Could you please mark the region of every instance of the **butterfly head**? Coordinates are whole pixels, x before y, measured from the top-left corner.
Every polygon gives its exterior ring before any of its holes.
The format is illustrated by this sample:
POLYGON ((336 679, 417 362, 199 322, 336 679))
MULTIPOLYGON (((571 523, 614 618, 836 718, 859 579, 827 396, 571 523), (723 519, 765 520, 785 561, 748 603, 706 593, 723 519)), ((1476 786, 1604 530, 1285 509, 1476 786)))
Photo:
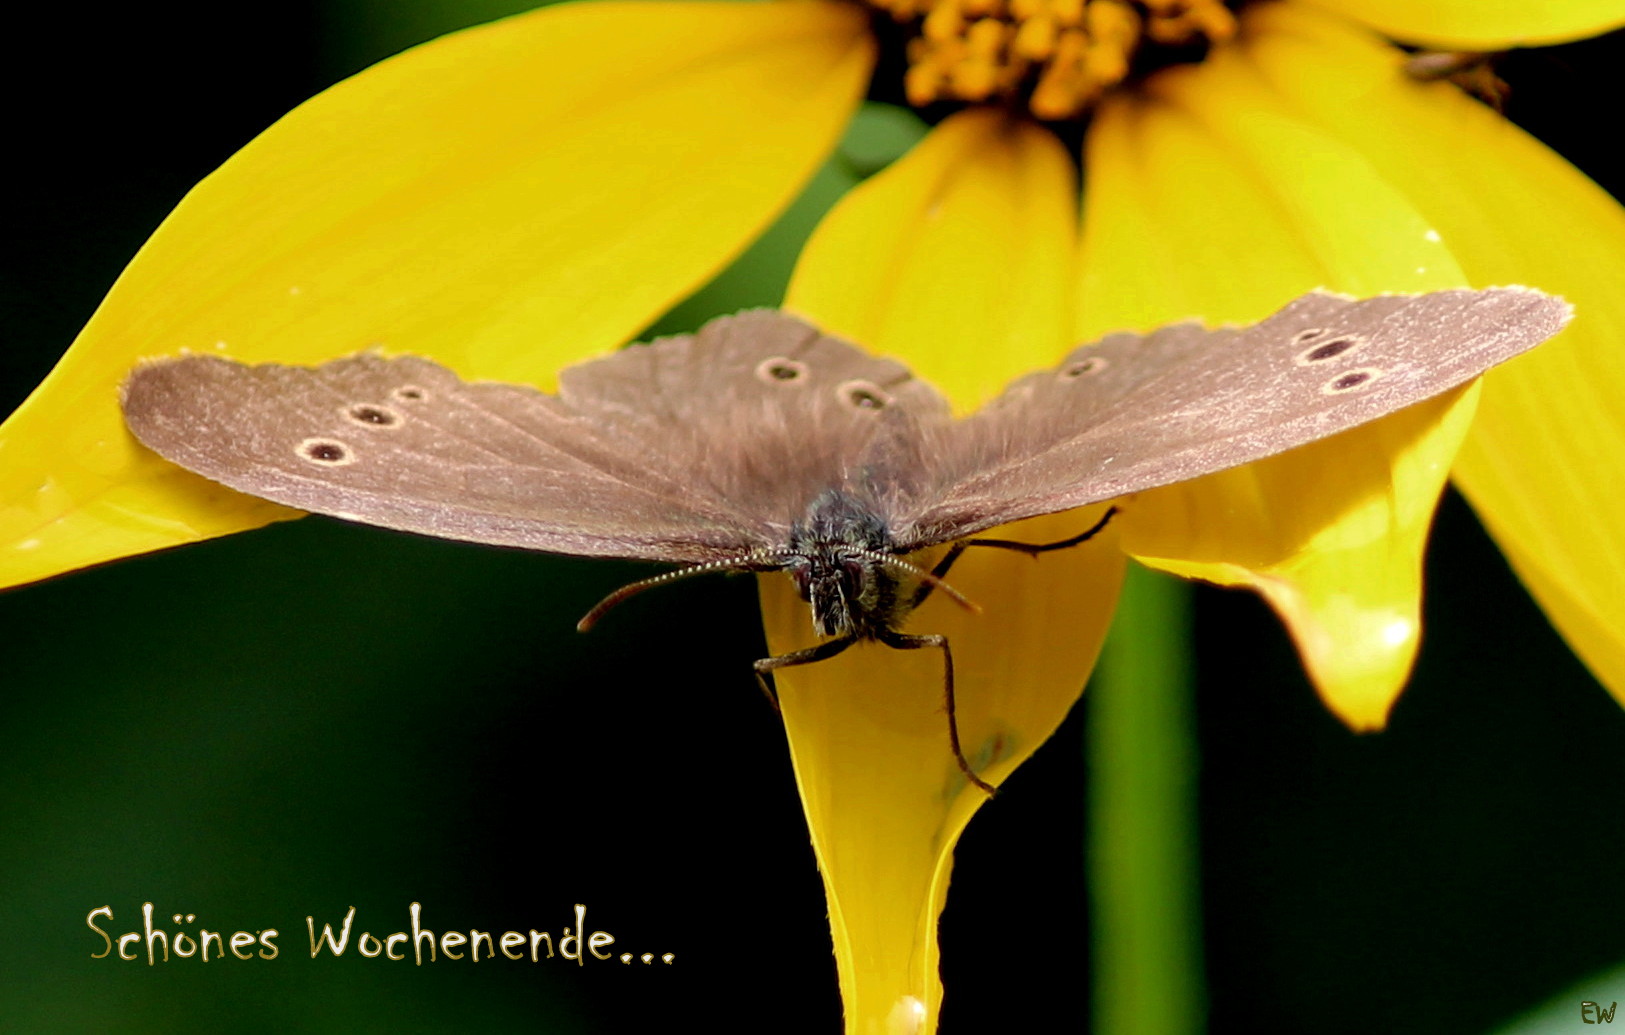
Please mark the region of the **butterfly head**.
POLYGON ((870 636, 889 625, 897 598, 897 579, 890 570, 892 539, 884 519, 869 505, 847 491, 831 489, 819 495, 808 508, 803 518, 792 526, 788 547, 782 556, 782 567, 793 577, 802 598, 810 605, 815 629, 821 636, 870 636))

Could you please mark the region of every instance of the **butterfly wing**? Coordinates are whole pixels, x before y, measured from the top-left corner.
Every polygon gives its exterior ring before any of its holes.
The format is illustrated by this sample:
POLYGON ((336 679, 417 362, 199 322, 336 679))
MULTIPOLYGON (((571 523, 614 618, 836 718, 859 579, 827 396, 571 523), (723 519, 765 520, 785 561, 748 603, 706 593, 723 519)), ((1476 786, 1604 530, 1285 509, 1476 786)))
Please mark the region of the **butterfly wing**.
POLYGON ((1057 368, 1022 378, 980 412, 940 433, 941 481, 926 503, 899 521, 899 539, 921 545, 958 538, 1007 522, 1123 496, 1255 461, 1368 422, 1459 385, 1554 335, 1570 317, 1567 303, 1528 288, 1495 288, 1356 300, 1318 292, 1304 296, 1255 326, 1209 330, 1191 322, 1164 328, 1147 335, 1117 334, 1073 351, 1057 368))
POLYGON ((714 320, 696 333, 632 347, 563 371, 558 396, 513 384, 465 381, 425 358, 360 354, 312 368, 243 364, 203 354, 143 364, 125 382, 125 421, 142 442, 172 461, 233 488, 305 510, 440 537, 582 555, 701 562, 782 545, 791 522, 861 454, 892 413, 945 414, 941 397, 896 363, 876 359, 787 315, 763 310, 714 320), (891 405, 866 405, 871 396, 891 405))
POLYGON ((604 360, 568 369, 560 376, 561 399, 600 422, 614 425, 619 436, 667 470, 677 470, 684 485, 725 503, 771 529, 774 543, 782 545, 792 523, 803 518, 812 499, 830 488, 847 487, 876 493, 915 492, 927 477, 922 468, 876 463, 875 456, 899 454, 886 443, 916 441, 922 426, 945 427, 951 419, 946 399, 896 361, 877 357, 777 310, 755 310, 711 322, 695 338, 667 338, 644 349, 630 348, 604 360))

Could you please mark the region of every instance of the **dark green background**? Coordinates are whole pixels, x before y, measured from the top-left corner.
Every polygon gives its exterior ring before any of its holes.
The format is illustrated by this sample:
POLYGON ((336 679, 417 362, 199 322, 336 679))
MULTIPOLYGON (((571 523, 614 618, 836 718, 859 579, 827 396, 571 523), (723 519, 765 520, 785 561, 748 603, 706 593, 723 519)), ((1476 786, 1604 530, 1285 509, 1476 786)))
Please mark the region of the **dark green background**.
MULTIPOLYGON (((574 619, 604 592, 652 570, 441 543, 313 519, 86 571, 0 596, 0 1029, 11 1031, 649 1031, 692 1020, 716 1031, 836 1032, 839 1014, 822 897, 777 722, 755 690, 746 664, 763 652, 749 580, 697 580, 629 603, 589 637, 573 632, 574 619), (304 915, 337 921, 351 904, 373 931, 400 930, 415 899, 434 928, 562 928, 577 901, 627 949, 676 952, 677 965, 407 964, 305 956, 304 915), (215 930, 281 928, 279 960, 137 964, 89 958, 102 944, 82 923, 89 909, 111 904, 117 933, 135 928, 146 900, 215 930)), ((1625 958, 1625 715, 1569 655, 1459 500, 1447 500, 1428 565, 1427 638, 1416 678, 1383 736, 1353 737, 1317 704, 1278 625, 1251 596, 1200 589, 1196 627, 1209 995, 1215 1031, 1485 1032, 1625 958)), ((284 3, 250 12, 175 4, 110 12, 40 7, 15 25, 3 307, 0 408, 10 410, 46 372, 130 255, 186 189, 277 116, 329 83, 415 40, 504 11, 501 4, 404 5, 284 3)), ((997 1030, 1059 1011, 1073 1031, 1088 1026, 1089 914, 1083 885, 1086 770, 1081 709, 966 834, 944 923, 945 1033, 997 1030)), ((1511 114, 1620 195, 1615 134, 1589 113, 1618 106, 1618 39, 1510 57, 1511 114)), ((854 174, 837 159, 752 261, 668 325, 774 299, 798 237, 854 174)), ((1618 976, 1591 996, 1625 1000, 1618 976)))

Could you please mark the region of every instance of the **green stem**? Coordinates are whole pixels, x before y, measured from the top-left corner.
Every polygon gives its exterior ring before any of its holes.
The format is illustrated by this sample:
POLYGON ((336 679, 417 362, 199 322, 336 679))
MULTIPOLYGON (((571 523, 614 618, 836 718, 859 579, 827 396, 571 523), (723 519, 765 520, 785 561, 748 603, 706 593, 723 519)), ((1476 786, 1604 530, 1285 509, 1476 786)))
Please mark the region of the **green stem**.
POLYGON ((1089 823, 1088 852, 1095 982, 1093 1031, 1107 1035, 1181 1035, 1205 1030, 1205 1000, 1201 934, 1196 779, 1199 757, 1195 733, 1190 588, 1179 580, 1131 566, 1102 663, 1088 694, 1089 823))

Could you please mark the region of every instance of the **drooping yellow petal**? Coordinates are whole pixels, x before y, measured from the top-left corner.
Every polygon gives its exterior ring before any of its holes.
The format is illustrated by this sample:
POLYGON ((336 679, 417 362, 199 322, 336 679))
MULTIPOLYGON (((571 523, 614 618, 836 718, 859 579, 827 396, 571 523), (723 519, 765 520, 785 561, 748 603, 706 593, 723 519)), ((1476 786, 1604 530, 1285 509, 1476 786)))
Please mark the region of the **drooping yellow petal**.
MULTIPOLYGON (((1257 77, 1254 55, 1274 38, 1257 23, 1260 9, 1244 12, 1242 37, 1200 67, 1171 70, 1152 82, 1142 96, 1116 96, 1101 108, 1086 145, 1089 174, 1082 251, 1080 338, 1119 328, 1143 328, 1195 315, 1211 322, 1251 322, 1316 286, 1361 295, 1460 286, 1464 280, 1445 239, 1361 154, 1301 115, 1290 93, 1257 77)), ((1267 461, 1143 495, 1129 506, 1123 521, 1124 548, 1149 563, 1177 574, 1260 590, 1287 621, 1308 669, 1327 705, 1355 729, 1381 726, 1410 669, 1418 642, 1421 553, 1434 505, 1471 414, 1471 392, 1420 405, 1380 422, 1267 461)), ((1337 81, 1342 69, 1327 63, 1320 74, 1337 81)))
POLYGON ((123 430, 116 388, 137 359, 203 349, 254 360, 315 361, 373 346, 435 355, 468 376, 543 381, 562 364, 621 342, 727 262, 787 204, 836 140, 867 79, 873 48, 859 10, 820 0, 777 3, 602 3, 561 5, 449 36, 392 58, 326 91, 276 123, 192 191, 137 255, 55 371, 0 430, 0 586, 28 581, 83 565, 251 527, 296 513, 224 491, 147 453, 123 430))
POLYGON ((1594 36, 1625 24, 1625 5, 1616 0, 1428 0, 1300 0, 1365 24, 1399 41, 1438 48, 1486 51, 1559 43, 1594 36))
POLYGON ((1578 171, 1528 135, 1443 84, 1417 84, 1382 68, 1379 44, 1344 25, 1281 7, 1266 17, 1281 25, 1283 42, 1266 55, 1265 73, 1286 83, 1311 80, 1328 59, 1353 72, 1325 90, 1301 95, 1316 117, 1367 154, 1389 180, 1408 194, 1455 250, 1471 280, 1477 284, 1523 283, 1565 296, 1576 308, 1576 319, 1560 337, 1486 376, 1479 415, 1454 471, 1458 483, 1536 598, 1573 648, 1621 701, 1625 702, 1625 387, 1625 302, 1618 285, 1625 266, 1625 210, 1578 171), (1383 115, 1362 115, 1353 100, 1383 115))
MULTIPOLYGON (((786 305, 875 350, 900 357, 965 403, 991 394, 1002 378, 976 370, 1023 370, 1061 355, 1068 341, 1066 283, 1073 247, 1075 181, 1065 153, 1047 131, 974 110, 946 120, 910 154, 848 196, 821 224, 796 271, 786 305)), ((829 661, 779 672, 784 720, 829 899, 848 1033, 914 1033, 934 1030, 942 993, 937 974, 936 920, 945 900, 952 847, 985 795, 966 781, 949 752, 941 656, 934 650, 900 652, 869 644, 829 661)), ((1052 732, 1079 694, 1101 643, 1124 565, 1108 529, 1096 542, 1033 559, 992 549, 969 549, 952 570, 949 581, 983 608, 969 615, 938 592, 907 625, 909 632, 947 634, 955 657, 959 725, 967 755, 984 778, 997 785, 1052 732)), ((806 608, 784 577, 768 576, 762 580, 765 624, 775 653, 813 642, 806 608)), ((1014 525, 999 534, 1033 543, 1075 536, 1098 517, 1098 508, 1014 525)))

